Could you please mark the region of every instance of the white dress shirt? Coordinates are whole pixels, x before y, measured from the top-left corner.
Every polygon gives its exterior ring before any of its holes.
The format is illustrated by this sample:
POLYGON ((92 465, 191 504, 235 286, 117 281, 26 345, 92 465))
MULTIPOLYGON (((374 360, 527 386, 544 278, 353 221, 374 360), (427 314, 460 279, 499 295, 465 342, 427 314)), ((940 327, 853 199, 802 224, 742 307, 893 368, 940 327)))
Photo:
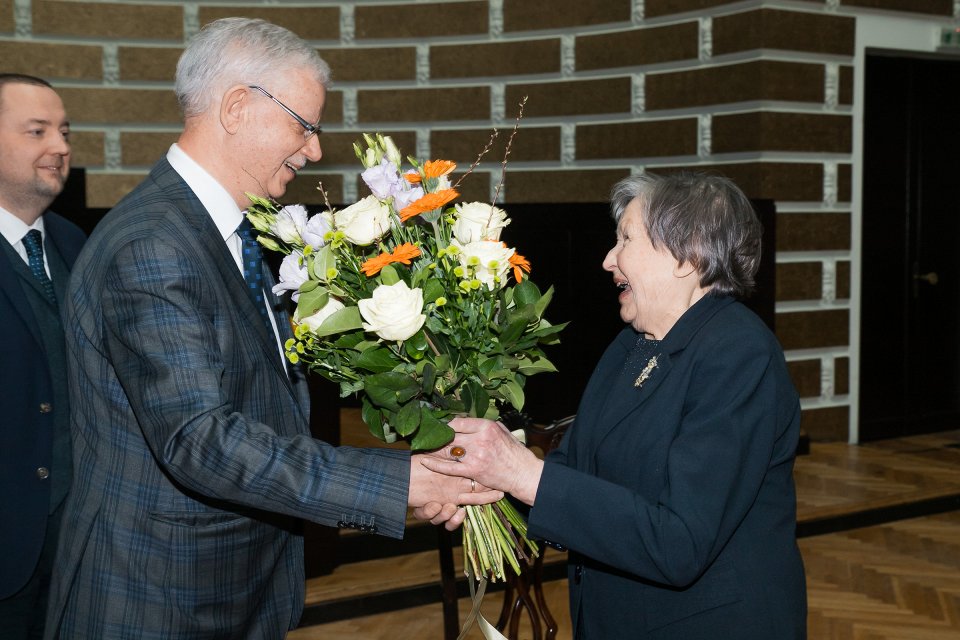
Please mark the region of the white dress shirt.
MULTIPOLYGON (((0 206, 0 232, 29 267, 29 257, 23 239, 30 230, 36 229, 40 231, 45 243, 45 232, 43 216, 39 217, 32 225, 28 225, 22 220, 0 206)), ((51 276, 46 251, 43 251, 44 267, 49 279, 51 276)))

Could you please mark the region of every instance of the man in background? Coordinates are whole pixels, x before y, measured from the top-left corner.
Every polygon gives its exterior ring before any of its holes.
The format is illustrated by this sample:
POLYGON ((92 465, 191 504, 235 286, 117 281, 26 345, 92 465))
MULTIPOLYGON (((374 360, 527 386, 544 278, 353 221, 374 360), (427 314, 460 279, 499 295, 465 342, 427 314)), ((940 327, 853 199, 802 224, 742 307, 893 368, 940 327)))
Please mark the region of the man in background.
POLYGON ((47 209, 66 183, 70 164, 69 125, 62 100, 45 80, 25 75, 0 72, 0 236, 0 384, 0 603, 0 636, 7 640, 41 637, 63 503, 71 482, 71 451, 64 337, 59 310, 64 300, 69 273, 85 239, 78 227, 47 209))
POLYGON ((489 502, 503 494, 471 490, 471 481, 432 474, 409 451, 336 447, 310 437, 304 373, 284 360, 282 344, 292 336, 287 314, 271 292, 273 282, 242 212, 249 203, 246 192, 277 199, 307 162, 320 160, 319 126, 330 72, 313 47, 287 30, 260 20, 226 18, 209 24, 191 40, 178 63, 175 88, 185 120, 183 134, 143 181, 101 221, 76 264, 65 307, 76 485, 68 501, 48 617, 47 636, 72 639, 281 638, 298 624, 304 601, 302 519, 402 538, 408 505, 425 518, 463 518, 456 505, 489 502))

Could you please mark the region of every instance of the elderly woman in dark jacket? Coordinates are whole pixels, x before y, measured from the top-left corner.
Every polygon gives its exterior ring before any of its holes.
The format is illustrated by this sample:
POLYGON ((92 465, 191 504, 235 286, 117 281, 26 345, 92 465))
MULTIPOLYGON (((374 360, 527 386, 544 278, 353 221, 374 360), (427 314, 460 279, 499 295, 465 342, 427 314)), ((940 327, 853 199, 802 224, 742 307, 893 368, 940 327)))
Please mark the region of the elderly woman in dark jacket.
POLYGON ((529 533, 569 548, 570 604, 576 639, 607 640, 619 638, 792 640, 805 637, 806 602, 804 572, 795 537, 796 498, 792 472, 799 432, 800 406, 778 342, 764 324, 733 297, 750 291, 759 260, 761 228, 748 200, 734 184, 720 177, 684 174, 662 177, 646 175, 625 178, 613 189, 612 208, 617 225, 616 243, 603 262, 619 291, 620 317, 628 324, 605 351, 585 391, 574 423, 558 449, 542 461, 510 437, 501 424, 466 417, 453 422, 458 444, 468 452, 457 462, 428 458, 423 464, 437 471, 469 477, 530 504, 529 533))

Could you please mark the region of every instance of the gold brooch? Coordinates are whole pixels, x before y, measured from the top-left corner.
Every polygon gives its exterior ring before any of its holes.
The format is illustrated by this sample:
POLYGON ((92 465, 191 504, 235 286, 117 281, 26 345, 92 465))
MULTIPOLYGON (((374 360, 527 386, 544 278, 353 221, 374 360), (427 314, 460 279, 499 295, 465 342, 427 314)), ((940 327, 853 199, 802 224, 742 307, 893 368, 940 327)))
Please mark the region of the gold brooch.
POLYGON ((650 358, 644 368, 634 382, 634 386, 638 388, 642 387, 643 383, 649 378, 652 372, 658 365, 658 356, 650 358))

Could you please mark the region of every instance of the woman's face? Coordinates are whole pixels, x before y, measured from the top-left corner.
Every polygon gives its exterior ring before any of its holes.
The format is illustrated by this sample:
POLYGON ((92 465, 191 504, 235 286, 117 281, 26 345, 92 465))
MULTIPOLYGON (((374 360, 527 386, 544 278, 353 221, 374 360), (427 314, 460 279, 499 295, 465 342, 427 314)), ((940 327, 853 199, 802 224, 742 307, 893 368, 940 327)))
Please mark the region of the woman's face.
POLYGON ((615 283, 619 289, 620 317, 637 330, 658 339, 662 338, 680 315, 694 302, 691 287, 692 282, 699 290, 697 274, 694 269, 680 265, 665 247, 654 249, 643 223, 643 210, 639 200, 635 198, 626 208, 618 224, 616 245, 608 252, 602 267, 613 274, 615 283))

